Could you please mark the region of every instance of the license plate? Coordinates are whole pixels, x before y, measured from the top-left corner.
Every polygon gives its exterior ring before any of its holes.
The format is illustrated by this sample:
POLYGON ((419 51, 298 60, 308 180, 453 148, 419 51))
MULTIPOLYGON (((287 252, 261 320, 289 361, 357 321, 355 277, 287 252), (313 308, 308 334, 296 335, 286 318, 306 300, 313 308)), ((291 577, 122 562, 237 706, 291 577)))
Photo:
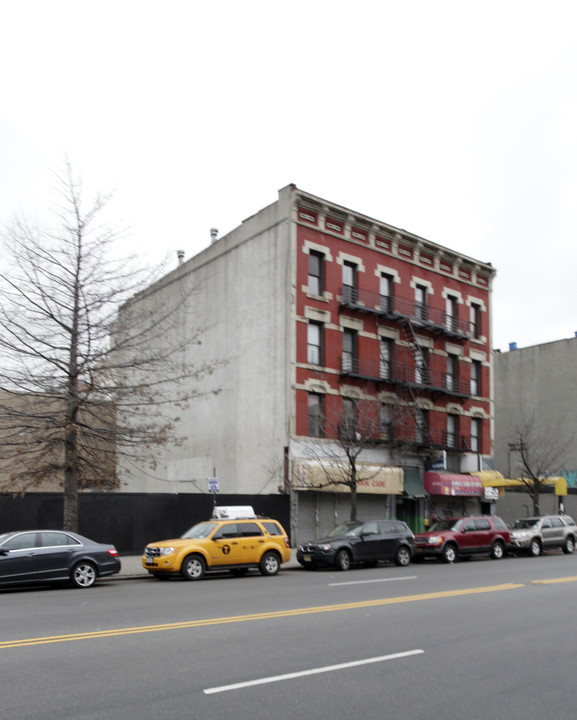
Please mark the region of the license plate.
POLYGON ((155 566, 155 564, 154 560, 150 559, 152 560, 147 559, 145 562, 146 566, 147 565, 155 566))
POLYGON ((311 555, 309 554, 305 554, 303 557, 304 561, 306 562, 310 562, 311 560, 311 555))

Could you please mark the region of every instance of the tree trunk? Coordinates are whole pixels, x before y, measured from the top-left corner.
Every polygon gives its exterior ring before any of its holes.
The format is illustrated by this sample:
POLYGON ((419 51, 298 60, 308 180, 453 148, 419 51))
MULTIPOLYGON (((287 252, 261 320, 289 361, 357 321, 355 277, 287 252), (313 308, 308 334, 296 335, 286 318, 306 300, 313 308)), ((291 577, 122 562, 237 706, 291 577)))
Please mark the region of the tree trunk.
POLYGON ((351 488, 350 511, 350 521, 357 521, 357 494, 356 481, 351 488))
POLYGON ((65 448, 65 471, 64 494, 64 506, 63 529, 78 532, 79 527, 78 518, 78 458, 77 453, 76 430, 74 425, 70 424, 66 433, 65 448))

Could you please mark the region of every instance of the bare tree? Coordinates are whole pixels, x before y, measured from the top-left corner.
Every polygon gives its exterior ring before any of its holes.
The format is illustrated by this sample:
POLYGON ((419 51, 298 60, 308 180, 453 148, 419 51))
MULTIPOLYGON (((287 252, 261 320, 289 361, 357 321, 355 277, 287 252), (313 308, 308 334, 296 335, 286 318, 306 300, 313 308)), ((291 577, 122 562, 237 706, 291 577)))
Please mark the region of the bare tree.
POLYGON ((512 474, 519 477, 532 502, 534 515, 540 515, 540 496, 546 486, 549 477, 557 475, 559 468, 564 466, 567 443, 563 431, 556 431, 551 428, 539 432, 535 419, 531 419, 520 426, 513 432, 509 444, 509 451, 512 462, 510 469, 512 474))
POLYGON ((380 405, 377 401, 351 397, 343 398, 342 406, 318 416, 317 438, 310 437, 307 443, 303 445, 305 455, 321 469, 322 479, 310 481, 310 489, 321 489, 325 487, 346 488, 350 493, 350 517, 353 521, 357 519, 358 490, 360 482, 369 480, 378 473, 379 469, 370 470, 361 459, 363 452, 383 444, 386 440, 380 414, 380 405))
POLYGON ((176 409, 197 395, 197 382, 214 368, 208 366, 194 367, 192 350, 200 341, 200 329, 191 329, 185 338, 172 330, 186 311, 191 288, 184 295, 166 294, 150 314, 129 299, 151 285, 159 273, 139 266, 135 258, 118 257, 116 246, 123 234, 100 221, 111 196, 98 196, 86 205, 81 181, 74 177, 67 161, 58 181, 59 201, 56 207, 54 228, 38 230, 23 220, 16 220, 2 232, 5 249, 4 269, 0 274, 0 461, 5 474, 4 491, 22 492, 51 480, 64 488, 64 529, 78 529, 78 491, 87 488, 115 489, 119 484, 117 470, 119 454, 154 463, 154 449, 175 441, 176 409), (117 311, 123 305, 122 323, 117 311))

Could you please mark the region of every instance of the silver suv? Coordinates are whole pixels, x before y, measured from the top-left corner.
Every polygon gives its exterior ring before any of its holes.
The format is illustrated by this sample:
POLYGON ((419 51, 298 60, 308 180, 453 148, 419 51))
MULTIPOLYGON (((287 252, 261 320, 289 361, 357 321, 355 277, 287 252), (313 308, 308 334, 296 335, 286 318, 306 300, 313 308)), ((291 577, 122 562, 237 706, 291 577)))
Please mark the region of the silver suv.
POLYGON ((540 517, 529 517, 517 520, 511 530, 511 546, 513 550, 518 549, 526 552, 532 556, 538 556, 545 550, 551 548, 561 548, 565 554, 573 553, 575 548, 576 530, 575 520, 565 515, 547 515, 540 517))

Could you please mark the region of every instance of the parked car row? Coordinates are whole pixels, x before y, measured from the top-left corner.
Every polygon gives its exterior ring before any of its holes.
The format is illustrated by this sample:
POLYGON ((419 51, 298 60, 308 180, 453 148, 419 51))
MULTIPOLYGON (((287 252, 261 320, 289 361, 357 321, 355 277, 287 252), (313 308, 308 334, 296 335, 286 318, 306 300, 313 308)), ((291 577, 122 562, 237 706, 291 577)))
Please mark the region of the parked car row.
MULTIPOLYGON (((338 526, 325 538, 304 543, 297 548, 297 561, 307 570, 328 567, 343 571, 354 565, 374 566, 381 561, 390 561, 401 567, 432 557, 450 564, 458 559, 484 554, 499 560, 508 552, 522 552, 535 557, 547 549, 560 548, 567 554, 574 553, 577 528, 574 520, 565 514, 519 519, 510 530, 501 518, 494 516, 473 516, 438 520, 427 532, 414 534, 404 522, 390 519, 348 522, 338 526)), ((239 576, 254 568, 267 577, 276 575, 282 564, 290 561, 291 553, 288 535, 277 520, 258 517, 235 517, 233 513, 230 517, 214 517, 208 521, 197 523, 179 538, 151 543, 146 546, 141 564, 153 577, 163 579, 175 576, 198 581, 208 572, 227 571, 239 576)), ((118 573, 122 564, 114 546, 95 542, 76 533, 52 530, 32 530, 0 534, 0 585, 42 584, 67 582, 78 588, 91 588, 98 578, 118 573)))

